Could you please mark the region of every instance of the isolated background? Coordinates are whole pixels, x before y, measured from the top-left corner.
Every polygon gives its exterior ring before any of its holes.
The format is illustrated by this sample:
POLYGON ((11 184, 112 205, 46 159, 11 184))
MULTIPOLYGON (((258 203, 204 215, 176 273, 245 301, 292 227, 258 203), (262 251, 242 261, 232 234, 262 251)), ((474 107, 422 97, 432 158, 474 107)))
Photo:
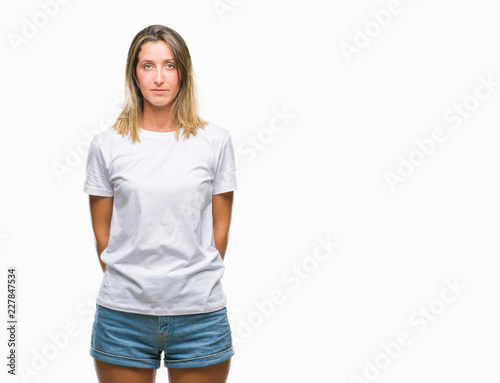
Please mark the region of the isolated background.
MULTIPOLYGON (((87 195, 82 191, 89 138, 109 126, 117 116, 123 92, 125 60, 131 40, 140 29, 152 24, 164 24, 180 32, 191 50, 199 91, 201 116, 231 131, 238 164, 238 183, 223 281, 236 349, 228 382, 451 382, 498 381, 499 338, 498 277, 500 197, 498 139, 500 87, 496 85, 488 96, 475 104, 474 97, 481 78, 500 82, 500 24, 493 0, 401 0, 398 13, 377 32, 374 13, 388 8, 388 1, 238 1, 67 1, 45 18, 43 5, 51 1, 3 2, 0 12, 2 35, 2 132, 0 141, 1 187, 0 209, 1 301, 6 302, 7 267, 18 267, 18 375, 8 381, 57 382, 77 381, 98 382, 88 350, 96 296, 102 276, 94 245, 87 195), (411 156, 422 163, 391 190, 385 172, 397 173, 398 166, 411 156), (427 140, 436 128, 446 131, 446 139, 420 158, 415 140, 427 140), (349 58, 342 52, 341 44, 354 44, 357 35, 366 28, 372 28, 370 42, 349 58), (10 39, 37 17, 39 30, 16 50, 10 39), (456 105, 472 109, 456 128, 445 117, 456 105), (313 261, 319 245, 328 239, 339 247, 320 261, 313 261), (413 341, 408 346, 393 346, 403 332, 413 341), (271 307, 269 299, 279 292, 283 299, 271 307), (275 121, 279 113, 294 116, 275 121), (283 128, 275 132, 269 128, 272 123, 283 128), (447 283, 462 286, 448 291, 447 283)), ((166 371, 162 366, 156 381, 167 382, 166 371)), ((6 332, 0 353, 7 356, 6 332)))

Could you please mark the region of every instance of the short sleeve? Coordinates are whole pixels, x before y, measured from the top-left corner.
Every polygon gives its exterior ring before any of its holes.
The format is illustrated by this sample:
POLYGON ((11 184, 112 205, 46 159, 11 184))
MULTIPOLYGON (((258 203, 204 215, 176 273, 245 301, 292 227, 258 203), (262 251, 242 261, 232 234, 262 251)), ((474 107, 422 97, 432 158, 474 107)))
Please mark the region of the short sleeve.
POLYGON ((217 158, 216 165, 216 173, 213 182, 213 195, 233 191, 237 189, 236 170, 234 150, 231 136, 228 135, 217 158))
POLYGON ((109 174, 107 170, 97 136, 96 135, 91 142, 88 153, 86 164, 86 179, 85 179, 83 191, 89 195, 106 196, 110 197, 114 195, 113 186, 109 178, 109 174))

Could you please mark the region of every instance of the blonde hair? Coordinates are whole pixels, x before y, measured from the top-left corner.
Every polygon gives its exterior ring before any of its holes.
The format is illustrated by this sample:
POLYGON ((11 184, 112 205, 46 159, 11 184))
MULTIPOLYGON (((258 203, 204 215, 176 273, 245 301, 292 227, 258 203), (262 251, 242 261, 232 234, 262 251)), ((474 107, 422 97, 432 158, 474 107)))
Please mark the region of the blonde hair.
POLYGON ((112 127, 118 134, 130 136, 132 143, 139 142, 139 128, 142 124, 144 99, 138 84, 136 69, 138 62, 138 56, 144 43, 164 41, 171 50, 180 80, 179 91, 173 103, 173 117, 176 128, 175 138, 179 140, 179 131, 183 128, 183 135, 187 138, 192 134, 196 136, 198 127, 204 129, 209 122, 198 116, 195 78, 190 55, 187 45, 181 36, 174 30, 162 25, 150 25, 139 32, 134 38, 129 49, 126 66, 125 83, 125 100, 120 114, 112 127))

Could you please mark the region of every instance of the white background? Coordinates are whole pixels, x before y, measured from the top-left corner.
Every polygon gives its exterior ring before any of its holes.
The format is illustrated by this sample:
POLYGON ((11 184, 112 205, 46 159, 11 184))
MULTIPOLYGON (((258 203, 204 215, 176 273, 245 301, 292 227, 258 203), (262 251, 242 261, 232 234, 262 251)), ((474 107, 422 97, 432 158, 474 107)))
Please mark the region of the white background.
MULTIPOLYGON (((201 116, 231 131, 239 169, 223 287, 228 298, 228 312, 236 347, 228 382, 461 382, 498 381, 499 340, 498 277, 500 197, 498 139, 500 87, 500 26, 495 2, 484 0, 402 0, 393 4, 389 19, 388 1, 237 1, 70 1, 48 11, 44 1, 3 2, 0 12, 2 35, 2 93, 0 233, 2 318, 7 318, 7 267, 17 266, 18 344, 17 377, 8 376, 4 357, 0 374, 15 382, 97 382, 89 347, 95 300, 102 276, 94 245, 87 195, 82 192, 89 138, 113 122, 123 93, 126 53, 135 34, 150 24, 164 24, 181 33, 190 48, 198 85, 201 116), (339 244, 333 252, 317 251, 322 240, 339 244), (407 171, 391 189, 385 175, 407 171), (282 294, 280 302, 268 303, 275 289, 282 294), (435 132, 441 132, 441 143, 428 143, 435 132), (416 141, 427 142, 427 155, 418 149, 416 141), (395 347, 401 332, 407 336, 407 343, 395 347), (28 35, 26 24, 35 22, 39 26, 28 35), (277 112, 294 116, 276 121, 277 112), (491 81, 489 93, 480 81, 491 81), (315 262, 314 254, 327 255, 315 262), (12 39, 26 38, 16 46, 12 39), (342 51, 349 45, 356 53, 342 51)), ((3 332, 0 355, 7 356, 7 332, 3 332)), ((162 366, 156 382, 167 382, 166 368, 162 366)))

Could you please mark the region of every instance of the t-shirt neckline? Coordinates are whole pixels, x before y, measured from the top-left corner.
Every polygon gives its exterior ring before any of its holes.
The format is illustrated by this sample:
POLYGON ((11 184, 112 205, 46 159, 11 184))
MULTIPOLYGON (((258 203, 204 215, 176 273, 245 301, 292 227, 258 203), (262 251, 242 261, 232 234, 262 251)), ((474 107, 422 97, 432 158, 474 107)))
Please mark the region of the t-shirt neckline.
POLYGON ((174 139, 175 137, 175 129, 174 131, 166 132, 162 132, 146 130, 141 127, 139 127, 139 133, 141 137, 147 137, 159 139, 174 139))

